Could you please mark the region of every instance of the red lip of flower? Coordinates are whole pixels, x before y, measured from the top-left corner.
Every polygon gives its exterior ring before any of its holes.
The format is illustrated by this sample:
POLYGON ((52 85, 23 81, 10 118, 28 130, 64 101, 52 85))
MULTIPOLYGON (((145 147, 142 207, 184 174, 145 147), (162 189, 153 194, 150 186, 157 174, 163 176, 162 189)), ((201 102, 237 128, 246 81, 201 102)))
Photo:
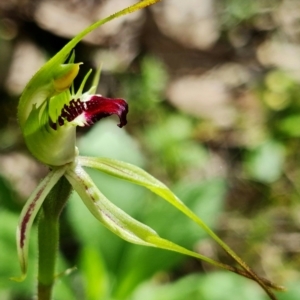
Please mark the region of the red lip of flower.
POLYGON ((121 128, 127 124, 128 105, 124 99, 117 98, 115 99, 107 98, 100 95, 92 95, 83 101, 79 98, 76 100, 74 99, 70 101, 69 105, 65 104, 58 119, 56 123, 50 122, 50 126, 55 130, 57 129, 57 125, 62 126, 67 122, 84 123, 86 127, 92 125, 101 119, 115 114, 119 117, 120 123, 116 124, 121 128))
POLYGON ((60 78, 52 81, 52 85, 44 85, 42 92, 38 89, 33 96, 35 103, 29 101, 28 105, 31 105, 31 111, 25 110, 27 116, 22 123, 23 134, 28 148, 36 158, 45 164, 51 167, 64 165, 73 161, 76 155, 76 127, 79 126, 83 127, 92 125, 101 119, 116 114, 119 118, 119 127, 124 127, 127 123, 128 105, 124 99, 118 98, 107 98, 95 93, 100 75, 100 70, 95 73, 92 86, 89 90, 83 93, 86 81, 91 73, 91 69, 86 75, 76 93, 74 92, 73 81, 78 72, 80 64, 73 64, 75 56, 71 55, 69 62, 68 72, 63 76, 63 80, 60 78), (72 87, 63 91, 57 89, 57 81, 59 82, 59 86, 72 87))

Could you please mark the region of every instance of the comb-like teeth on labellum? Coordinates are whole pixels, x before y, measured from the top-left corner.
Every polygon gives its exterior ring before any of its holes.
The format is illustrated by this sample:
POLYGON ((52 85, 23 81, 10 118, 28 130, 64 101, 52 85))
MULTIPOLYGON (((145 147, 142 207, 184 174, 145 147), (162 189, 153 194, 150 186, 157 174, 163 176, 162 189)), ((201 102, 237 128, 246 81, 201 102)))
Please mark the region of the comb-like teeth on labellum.
POLYGON ((76 135, 76 126, 89 126, 93 124, 97 121, 105 117, 115 114, 119 117, 120 121, 118 126, 123 127, 127 122, 126 118, 128 111, 128 106, 125 100, 121 99, 113 99, 107 98, 97 95, 84 94, 79 97, 73 97, 66 91, 67 97, 71 97, 72 101, 66 101, 59 108, 55 105, 55 101, 59 102, 63 100, 61 95, 54 97, 43 107, 33 109, 28 119, 25 129, 26 144, 34 156, 42 162, 50 166, 61 166, 73 161, 75 157, 76 135), (55 109, 50 108, 52 102, 55 109))
POLYGON ((118 115, 120 122, 117 126, 122 127, 127 124, 126 116, 128 112, 128 106, 124 99, 112 99, 103 97, 100 95, 89 95, 84 101, 79 98, 71 100, 69 104, 65 104, 61 111, 61 113, 58 117, 55 123, 50 121, 50 126, 56 130, 58 125, 61 126, 65 125, 65 123, 71 123, 78 126, 89 126, 101 119, 114 114, 118 115))

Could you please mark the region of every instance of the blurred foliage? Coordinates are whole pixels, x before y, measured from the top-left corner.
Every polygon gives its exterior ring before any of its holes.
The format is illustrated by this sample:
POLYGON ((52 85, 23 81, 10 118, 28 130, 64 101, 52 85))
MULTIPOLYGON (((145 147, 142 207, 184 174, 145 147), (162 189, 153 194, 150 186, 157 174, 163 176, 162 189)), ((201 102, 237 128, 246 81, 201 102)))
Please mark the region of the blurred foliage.
POLYGON ((238 26, 242 22, 251 22, 262 15, 268 13, 277 7, 281 1, 279 0, 247 0, 243 1, 231 0, 227 0, 220 2, 224 10, 222 16, 223 22, 226 27, 231 27, 238 26))
MULTIPOLYGON (((219 22, 220 37, 211 49, 188 49, 161 33, 148 15, 142 32, 136 33, 137 43, 142 47, 127 68, 104 70, 101 80, 101 93, 126 98, 129 104, 129 122, 124 131, 115 126, 115 120, 104 120, 91 128, 80 130, 78 145, 82 154, 117 158, 141 166, 170 186, 187 205, 217 231, 219 235, 259 273, 286 286, 289 291, 277 295, 279 300, 298 300, 300 296, 299 283, 300 217, 299 213, 300 179, 299 162, 300 132, 300 79, 297 55, 300 45, 299 31, 289 24, 300 18, 297 0, 233 0, 219 1, 215 0, 213 15, 219 22), (230 95, 227 105, 236 111, 236 117, 223 127, 205 115, 191 114, 175 105, 168 97, 168 87, 177 77, 196 74, 221 81, 230 95), (217 77, 217 67, 229 61, 237 63, 248 75, 242 83, 231 84, 234 74, 217 77), (293 51, 274 59, 272 51, 261 54, 265 46, 275 41, 283 47, 293 47, 293 51)), ((87 212, 79 197, 74 192, 62 216, 59 272, 76 267, 70 274, 59 277, 55 289, 54 299, 163 300, 197 299, 206 300, 247 299, 266 300, 264 293, 252 282, 231 274, 214 270, 195 260, 164 251, 127 244, 106 230, 87 212)), ((19 10, 11 11, 0 3, 0 262, 0 300, 31 299, 35 288, 36 264, 35 233, 31 237, 28 278, 21 284, 10 281, 9 277, 19 275, 15 241, 15 231, 19 213, 30 190, 19 186, 26 177, 37 183, 45 170, 36 168, 24 146, 17 124, 16 109, 18 94, 7 87, 7 79, 12 71, 13 54, 20 41, 26 36, 48 56, 58 47, 64 44, 65 40, 43 30, 22 15, 19 10), (26 157, 26 163, 12 163, 10 158, 16 152, 26 157)), ((91 171, 91 176, 106 196, 131 215, 151 226, 163 236, 184 246, 198 250, 224 262, 231 263, 224 254, 210 242, 202 232, 170 206, 140 187, 91 171)), ((97 47, 81 43, 76 51, 79 60, 90 64, 97 47)), ((183 93, 182 104, 187 101, 183 93)), ((211 107, 212 113, 219 107, 211 107)), ((205 100, 210 103, 209 94, 205 100)))

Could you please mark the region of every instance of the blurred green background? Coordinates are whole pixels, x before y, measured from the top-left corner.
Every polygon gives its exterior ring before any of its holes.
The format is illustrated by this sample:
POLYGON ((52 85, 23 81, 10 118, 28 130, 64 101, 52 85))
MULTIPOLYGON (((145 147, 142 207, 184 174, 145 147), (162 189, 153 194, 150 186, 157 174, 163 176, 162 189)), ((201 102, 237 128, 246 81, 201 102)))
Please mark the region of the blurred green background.
MULTIPOLYGON (((278 294, 278 300, 298 300, 300 296, 299 279, 300 255, 300 184, 299 152, 300 142, 300 2, 295 0, 164 0, 157 5, 111 23, 93 33, 76 48, 76 60, 85 62, 81 69, 81 78, 89 68, 96 68, 102 61, 103 69, 98 93, 108 96, 125 98, 129 104, 128 126, 120 131, 113 118, 101 121, 93 127, 78 130, 78 145, 82 154, 117 158, 142 167, 171 187, 182 200, 203 219, 259 274, 287 287, 287 292, 278 294)), ((8 277, 19 275, 19 270, 15 242, 15 231, 20 211, 30 193, 48 170, 34 160, 25 147, 16 118, 16 110, 19 96, 26 83, 38 68, 73 36, 90 23, 134 2, 130 0, 68 0, 63 1, 29 0, 7 0, 0 3, 0 300, 31 300, 35 292, 35 279, 37 270, 36 236, 32 234, 30 248, 29 275, 24 283, 14 283, 8 277)), ((54 299, 154 300, 179 300, 188 299, 203 300, 268 299, 262 290, 253 282, 213 268, 196 260, 162 250, 150 249, 128 244, 106 230, 92 216, 74 192, 62 216, 60 252, 58 272, 77 267, 70 275, 59 278, 55 287, 54 299)), ((99 187, 108 198, 134 217, 153 227, 161 236, 221 261, 233 263, 203 232, 170 206, 141 188, 96 172, 90 173, 99 187)))

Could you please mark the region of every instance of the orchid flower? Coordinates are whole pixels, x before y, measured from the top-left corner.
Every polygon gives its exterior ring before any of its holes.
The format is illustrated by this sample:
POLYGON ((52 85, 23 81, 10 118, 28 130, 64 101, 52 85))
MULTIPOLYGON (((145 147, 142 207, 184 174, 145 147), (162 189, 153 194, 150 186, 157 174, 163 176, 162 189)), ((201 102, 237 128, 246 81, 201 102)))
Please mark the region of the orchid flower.
MULTIPOLYGON (((200 218, 185 206, 183 202, 162 183, 138 167, 121 161, 107 158, 85 157, 80 156, 76 147, 76 126, 90 126, 101 119, 116 114, 119 118, 119 127, 123 127, 127 122, 128 105, 124 99, 110 99, 96 93, 97 85, 101 71, 96 72, 91 88, 86 91, 85 84, 92 71, 86 74, 78 90, 74 91, 73 82, 79 71, 81 63, 75 63, 75 55, 72 49, 87 34, 101 25, 117 17, 158 2, 158 0, 145 0, 136 4, 93 24, 75 37, 34 75, 25 88, 20 100, 18 111, 19 122, 26 145, 34 157, 50 168, 48 175, 44 178, 33 192, 22 210, 17 231, 17 247, 22 273, 20 280, 26 279, 27 267, 28 245, 32 223, 43 206, 46 215, 45 199, 52 193, 56 186, 63 179, 67 181, 72 189, 76 191, 93 216, 116 235, 131 243, 173 251, 201 259, 216 266, 226 269, 257 281, 269 295, 271 299, 276 299, 271 290, 281 288, 258 276, 212 231, 205 224, 200 218), (202 228, 239 264, 241 268, 231 267, 180 246, 160 237, 155 231, 146 225, 134 219, 112 203, 103 195, 85 170, 86 166, 145 187, 173 205, 202 228)), ((52 207, 61 200, 62 194, 52 198, 52 207)), ((44 253, 39 253, 42 258, 44 253)))

